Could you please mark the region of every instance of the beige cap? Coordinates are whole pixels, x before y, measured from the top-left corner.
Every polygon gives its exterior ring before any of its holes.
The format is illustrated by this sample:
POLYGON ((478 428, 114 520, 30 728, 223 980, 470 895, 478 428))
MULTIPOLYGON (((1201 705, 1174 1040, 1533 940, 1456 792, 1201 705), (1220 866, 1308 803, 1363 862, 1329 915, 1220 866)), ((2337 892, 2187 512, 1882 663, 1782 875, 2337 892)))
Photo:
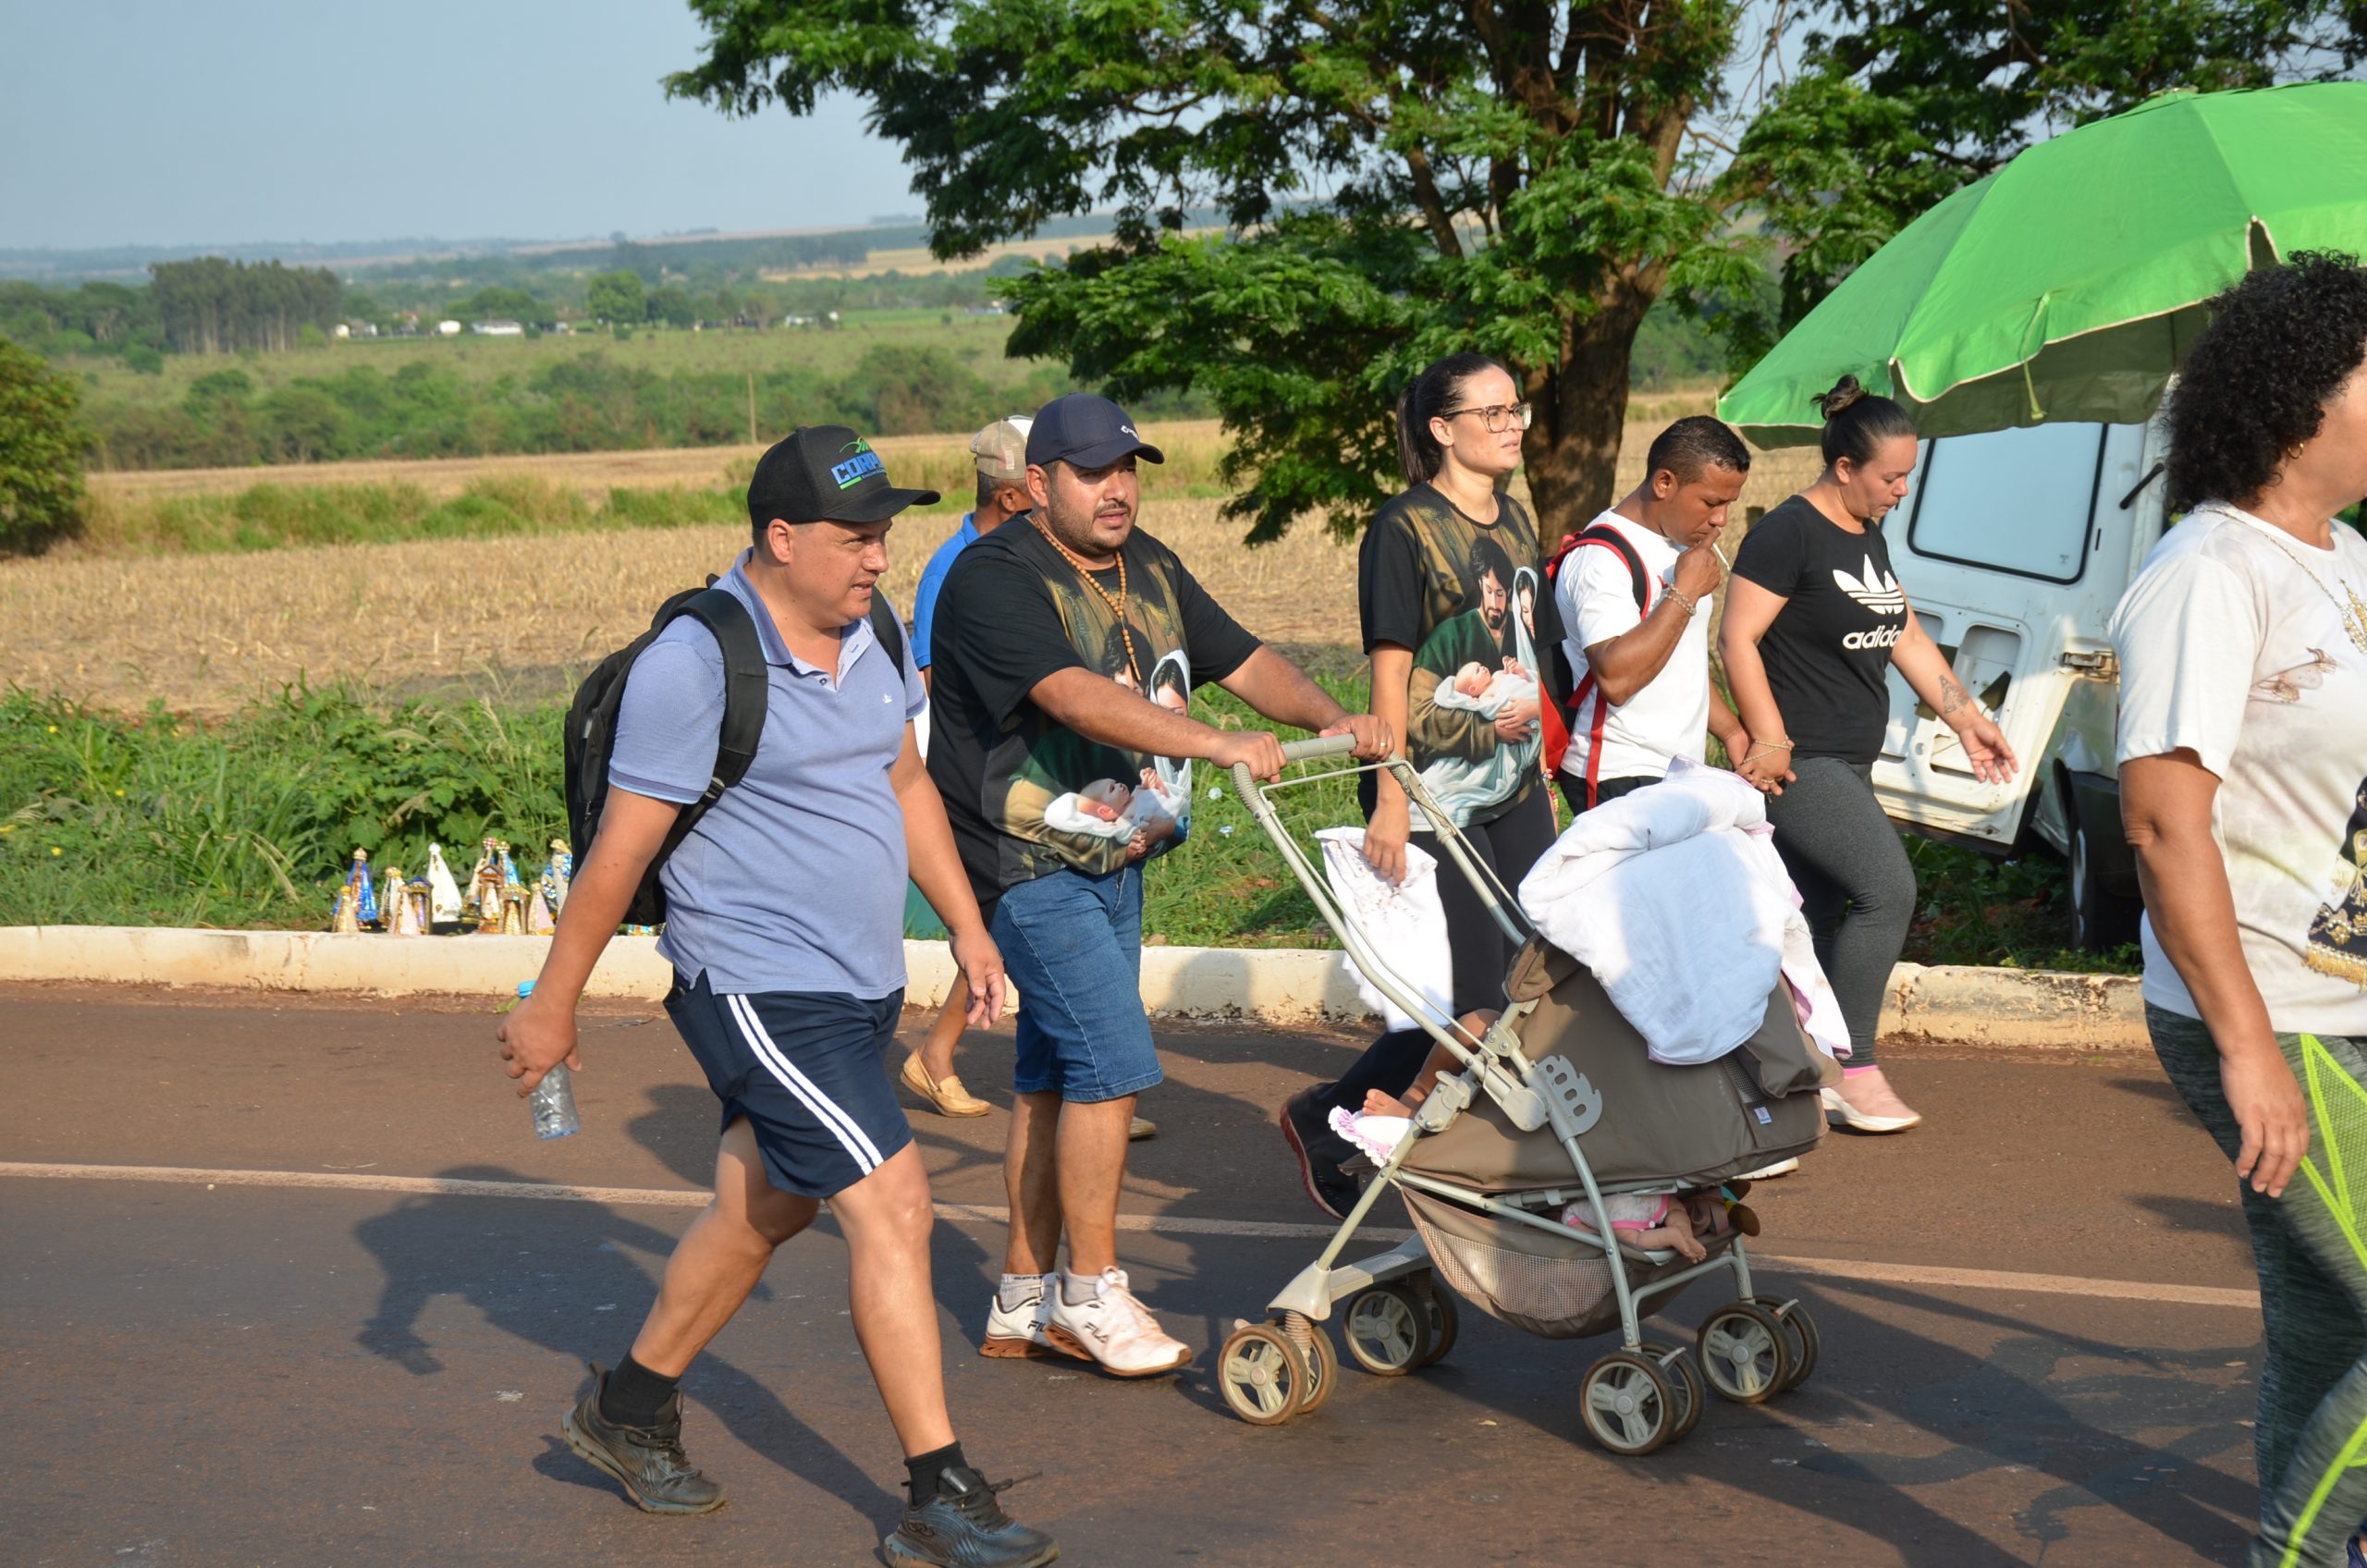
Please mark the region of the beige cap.
POLYGON ((1033 419, 1024 415, 1001 419, 981 430, 969 445, 979 474, 1004 483, 1024 483, 1026 472, 1025 447, 1033 419))

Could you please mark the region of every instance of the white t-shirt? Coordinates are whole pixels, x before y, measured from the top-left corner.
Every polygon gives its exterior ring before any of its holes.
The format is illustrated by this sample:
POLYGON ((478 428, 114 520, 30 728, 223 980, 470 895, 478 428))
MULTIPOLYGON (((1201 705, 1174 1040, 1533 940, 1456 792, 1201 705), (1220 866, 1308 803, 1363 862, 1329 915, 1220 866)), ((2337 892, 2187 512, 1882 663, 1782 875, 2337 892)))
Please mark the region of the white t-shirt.
POLYGON ((1566 634, 1564 649, 1576 692, 1583 691, 1561 772, 1576 780, 1596 779, 1666 776, 1673 757, 1704 760, 1710 696, 1707 642, 1712 603, 1705 595, 1661 672, 1625 704, 1610 705, 1588 681, 1589 667, 1585 649, 1634 630, 1666 592, 1681 552, 1661 534, 1607 509, 1588 525, 1614 527, 1637 551, 1649 579, 1649 606, 1640 612, 1635 601, 1632 576, 1616 551, 1598 545, 1576 547, 1564 561, 1556 580, 1556 596, 1566 634))
MULTIPOLYGON (((2232 507, 2209 502, 2169 530, 2114 613, 2110 631, 2121 665, 2118 762, 2189 748, 2220 780, 2212 825, 2226 865, 2243 951, 2277 1032, 2367 1035, 2367 653, 2355 644, 2332 594, 2367 608, 2367 541, 2337 522, 2332 551, 2314 548, 2232 507)), ((2155 938, 2150 921, 2143 926, 2144 999, 2190 1018, 2201 1013, 2155 938)))

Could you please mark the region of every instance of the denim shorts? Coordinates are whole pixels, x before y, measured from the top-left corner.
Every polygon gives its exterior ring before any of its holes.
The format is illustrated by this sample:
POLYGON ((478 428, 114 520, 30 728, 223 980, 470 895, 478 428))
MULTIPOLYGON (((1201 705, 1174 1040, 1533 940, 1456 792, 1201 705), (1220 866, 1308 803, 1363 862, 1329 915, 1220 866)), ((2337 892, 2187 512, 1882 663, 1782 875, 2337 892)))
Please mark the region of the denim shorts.
POLYGON ((1022 1094, 1057 1091, 1064 1101, 1093 1103, 1121 1098, 1163 1081, 1140 994, 1142 876, 1138 866, 1098 876, 1064 869, 1008 888, 998 901, 989 927, 1019 995, 1013 1089, 1022 1094))

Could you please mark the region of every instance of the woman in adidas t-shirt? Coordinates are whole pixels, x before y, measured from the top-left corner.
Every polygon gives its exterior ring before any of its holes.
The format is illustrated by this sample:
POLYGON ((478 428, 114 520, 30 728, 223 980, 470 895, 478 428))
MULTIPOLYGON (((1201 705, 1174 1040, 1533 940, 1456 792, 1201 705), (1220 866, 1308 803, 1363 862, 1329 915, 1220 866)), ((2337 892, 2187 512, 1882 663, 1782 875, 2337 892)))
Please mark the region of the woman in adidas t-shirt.
POLYGON ((1767 802, 1776 847, 1799 888, 1821 961, 1839 998, 1853 1045, 1841 1086, 1823 1090, 1827 1113, 1857 1132, 1901 1133, 1920 1121, 1889 1084, 1875 1060, 1876 1028, 1890 972, 1902 952, 1917 893, 1911 864, 1870 782, 1890 715, 1886 673, 1895 665, 1912 689, 1954 729, 1978 778, 1994 782, 2010 778, 2018 765, 2002 732, 1954 679, 1948 662, 1914 617, 1895 574, 1879 523, 1905 496, 1917 456, 1917 432, 1905 409, 1846 377, 1821 398, 1823 474, 1753 524, 1735 560, 1720 644, 1735 702, 1756 750, 1789 750, 1796 780, 1767 802))
POLYGON ((2348 259, 2297 253, 2214 299, 2169 400, 2165 504, 2186 513, 2156 545, 2112 618, 2112 638, 2121 664, 2117 757, 2124 818, 2144 892, 2143 995, 2149 1034, 2167 1077, 2234 1167, 2261 1287, 2266 1348, 2253 1426, 2261 1516, 2251 1562, 2357 1562, 2367 1482, 2355 1452, 2367 1421, 2367 1267, 2354 1209, 2367 1157, 2358 1111, 2367 1104, 2367 542, 2334 515, 2367 494, 2367 269, 2348 259))

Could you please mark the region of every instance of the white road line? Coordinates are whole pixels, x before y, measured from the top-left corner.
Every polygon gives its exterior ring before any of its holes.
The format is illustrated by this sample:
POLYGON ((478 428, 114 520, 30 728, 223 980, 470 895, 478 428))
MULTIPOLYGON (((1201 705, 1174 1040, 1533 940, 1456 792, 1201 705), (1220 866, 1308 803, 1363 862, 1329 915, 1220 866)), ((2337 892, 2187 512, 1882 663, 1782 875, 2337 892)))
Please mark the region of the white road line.
MULTIPOLYGON (((710 1195, 701 1190, 632 1188, 355 1173, 0 1161, 0 1179, 110 1181, 578 1202, 626 1207, 703 1207, 710 1195)), ((2249 1290, 1753 1253, 1753 1268, 1768 1272, 1906 1286, 1955 1288, 2256 1310, 2260 1296, 2249 1290)), ((1337 1227, 1306 1223, 1122 1213, 1117 1219, 1121 1231, 1159 1234, 1314 1240, 1331 1238, 1337 1227)), ((998 1225, 1009 1223, 1006 1207, 939 1202, 936 1212, 947 1220, 998 1225)), ((1379 1244, 1403 1241, 1408 1231, 1367 1226, 1358 1235, 1379 1244)))

